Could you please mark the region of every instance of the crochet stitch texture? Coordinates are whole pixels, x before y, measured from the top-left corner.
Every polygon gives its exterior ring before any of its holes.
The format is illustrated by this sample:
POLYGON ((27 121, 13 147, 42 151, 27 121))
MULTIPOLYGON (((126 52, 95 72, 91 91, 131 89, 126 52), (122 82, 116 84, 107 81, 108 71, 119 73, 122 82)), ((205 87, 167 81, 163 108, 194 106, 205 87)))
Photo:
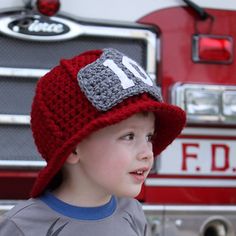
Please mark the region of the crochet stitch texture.
POLYGON ((180 133, 185 124, 186 117, 184 111, 178 107, 160 101, 153 96, 145 92, 130 96, 121 101, 116 105, 106 111, 98 110, 88 99, 81 89, 77 79, 78 72, 87 65, 97 60, 102 54, 103 50, 94 50, 83 53, 70 59, 65 59, 61 60, 59 65, 54 68, 39 80, 37 84, 35 96, 32 104, 31 119, 31 126, 35 143, 41 156, 46 160, 47 164, 40 172, 31 193, 32 198, 40 195, 56 174, 62 167, 68 156, 74 149, 77 144, 91 133, 106 126, 114 124, 136 113, 144 111, 153 111, 156 117, 156 130, 157 134, 154 140, 153 149, 155 155, 157 155, 167 147, 180 133))

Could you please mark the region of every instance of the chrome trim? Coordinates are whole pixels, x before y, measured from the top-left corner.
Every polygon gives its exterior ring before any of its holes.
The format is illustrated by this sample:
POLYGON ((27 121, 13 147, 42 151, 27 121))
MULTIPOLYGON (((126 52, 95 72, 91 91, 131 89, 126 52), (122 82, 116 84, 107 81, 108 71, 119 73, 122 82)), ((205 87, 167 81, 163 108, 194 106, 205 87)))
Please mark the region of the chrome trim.
MULTIPOLYGON (((42 69, 20 68, 16 68, 0 67, 0 77, 11 77, 17 78, 26 77, 37 80, 48 72, 50 70, 42 69)), ((8 114, 0 114, 0 124, 21 125, 29 125, 30 123, 30 116, 28 115, 8 114)))
POLYGON ((12 201, 8 200, 1 200, 0 203, 0 221, 1 219, 1 215, 10 210, 17 204, 21 201, 19 200, 10 200, 12 201))
POLYGON ((212 234, 219 236, 235 236, 234 224, 233 220, 229 220, 227 216, 223 216, 215 215, 207 218, 203 223, 200 228, 200 234, 198 235, 202 236, 209 235, 209 232, 215 232, 212 234))
POLYGON ((206 179, 208 178, 202 179, 192 179, 172 178, 147 178, 145 182, 145 185, 148 186, 165 186, 192 187, 223 187, 221 188, 228 187, 232 187, 232 188, 236 187, 236 183, 235 179, 219 179, 221 178, 213 179, 206 179))
POLYGON ((30 125, 30 116, 28 115, 12 115, 4 114, 0 114, 0 124, 5 124, 16 125, 14 124, 21 125, 30 125))
POLYGON ((51 19, 69 26, 70 30, 68 34, 53 36, 36 36, 20 34, 12 31, 6 26, 13 21, 18 19, 21 16, 19 15, 8 16, 0 19, 0 32, 9 36, 21 39, 29 40, 42 41, 49 41, 68 40, 80 36, 93 36, 114 37, 136 39, 144 39, 147 43, 147 59, 146 63, 147 67, 146 70, 154 80, 155 79, 156 73, 157 42, 156 34, 146 29, 142 29, 122 27, 97 26, 85 25, 66 19, 57 17, 51 17, 51 19))
POLYGON ((15 205, 12 203, 13 204, 1 205, 1 201, 0 203, 0 212, 4 212, 3 213, 12 209, 15 205))
POLYGON ((144 203, 142 206, 143 210, 146 211, 160 211, 160 212, 165 210, 165 207, 167 206, 163 205, 154 205, 156 204, 151 205, 153 204, 149 205, 144 203))
POLYGON ((84 30, 82 25, 76 23, 70 20, 65 19, 57 17, 51 17, 50 19, 53 21, 64 24, 65 26, 69 27, 70 30, 66 33, 58 35, 51 36, 37 35, 32 35, 15 32, 8 27, 9 24, 17 20, 20 20, 29 17, 33 18, 36 20, 42 18, 38 15, 24 15, 16 14, 14 15, 8 16, 0 18, 0 32, 1 32, 6 35, 17 38, 22 39, 36 41, 49 41, 66 40, 71 39, 80 35, 82 35, 84 30))
POLYGON ((0 160, 0 170, 3 169, 21 169, 25 170, 24 169, 28 170, 33 169, 40 169, 46 166, 46 162, 44 161, 35 161, 15 160, 0 160))
MULTIPOLYGON (((225 128, 215 128, 206 127, 208 128, 191 127, 188 127, 184 128, 181 134, 182 135, 192 136, 190 135, 199 136, 224 136, 225 138, 230 137, 235 137, 236 139, 236 134, 235 129, 225 128)), ((197 140, 197 137, 196 138, 197 140)))
MULTIPOLYGON (((236 92, 236 86, 216 85, 195 84, 188 84, 176 83, 173 87, 171 93, 171 99, 172 103, 179 106, 183 109, 185 109, 186 102, 185 99, 185 93, 184 93, 187 89, 206 90, 218 91, 222 94, 219 96, 222 96, 223 92, 227 90, 234 91, 236 92)), ((214 124, 236 124, 236 117, 233 119, 224 115, 223 116, 223 112, 222 103, 220 105, 220 114, 218 115, 193 115, 187 114, 187 121, 190 123, 205 123, 205 124, 209 123, 214 124)), ((222 98, 221 101, 222 102, 222 98)))
POLYGON ((150 211, 148 212, 155 211, 163 211, 182 212, 204 212, 208 213, 217 212, 228 212, 235 213, 236 211, 236 205, 223 205, 225 206, 219 205, 210 205, 212 206, 206 205, 182 205, 184 204, 178 205, 159 205, 155 204, 151 205, 143 204, 142 207, 144 211, 150 211))
POLYGON ((1 220, 2 215, 13 208, 14 206, 23 201, 26 201, 24 200, 0 200, 0 222, 1 220))
POLYGON ((13 77, 22 77, 35 78, 37 79, 41 77, 46 74, 49 70, 44 69, 40 69, 24 68, 16 68, 4 67, 0 67, 0 76, 13 77))

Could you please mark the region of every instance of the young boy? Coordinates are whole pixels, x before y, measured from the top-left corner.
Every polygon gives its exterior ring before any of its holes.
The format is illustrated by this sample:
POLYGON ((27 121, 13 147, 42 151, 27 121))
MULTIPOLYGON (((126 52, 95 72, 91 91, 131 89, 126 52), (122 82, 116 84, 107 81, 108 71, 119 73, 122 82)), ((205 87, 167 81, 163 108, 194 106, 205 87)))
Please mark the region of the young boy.
POLYGON ((158 88, 146 73, 136 62, 114 49, 88 51, 69 60, 61 60, 60 64, 53 69, 39 80, 32 106, 31 119, 31 126, 37 148, 47 163, 46 167, 41 170, 32 191, 32 198, 19 204, 6 214, 0 224, 0 236, 58 236, 95 236, 142 236, 147 235, 147 226, 144 214, 138 201, 133 199, 139 194, 142 185, 152 166, 153 158, 166 148, 180 133, 185 123, 185 113, 179 108, 163 102, 158 88))

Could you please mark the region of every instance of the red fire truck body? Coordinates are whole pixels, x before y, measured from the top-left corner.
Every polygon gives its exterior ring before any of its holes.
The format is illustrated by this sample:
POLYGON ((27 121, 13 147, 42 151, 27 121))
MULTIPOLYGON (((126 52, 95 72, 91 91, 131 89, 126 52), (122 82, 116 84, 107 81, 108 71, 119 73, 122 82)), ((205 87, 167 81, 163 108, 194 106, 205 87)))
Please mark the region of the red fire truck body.
MULTIPOLYGON (((194 120, 194 118, 189 118, 189 124, 180 136, 162 156, 160 169, 157 168, 157 175, 154 174, 147 183, 151 188, 147 187, 145 197, 148 202, 152 201, 166 203, 190 203, 221 204, 225 203, 236 204, 235 185, 236 170, 235 147, 235 126, 234 122, 230 123, 218 120, 211 120, 211 115, 207 116, 199 111, 200 120, 194 120)), ((161 61, 159 78, 164 97, 168 101, 173 101, 184 108, 187 108, 186 99, 185 97, 188 90, 196 92, 197 99, 201 100, 201 92, 206 93, 217 92, 221 90, 236 92, 236 79, 234 75, 236 68, 233 61, 232 62, 220 64, 214 61, 193 62, 193 40, 194 35, 202 35, 209 38, 218 36, 223 38, 229 36, 233 37, 235 31, 230 22, 235 20, 236 15, 234 11, 227 11, 206 9, 207 13, 214 17, 214 20, 209 19, 205 21, 196 20, 194 15, 182 8, 173 8, 154 12, 141 19, 140 22, 154 25, 160 29, 162 45, 161 48, 161 61), (177 98, 176 93, 180 92, 181 87, 185 87, 183 93, 183 97, 177 98), (184 101, 179 101, 176 99, 182 99, 184 101)), ((232 58, 235 53, 235 48, 231 48, 232 58)), ((189 110, 188 116, 194 116, 192 111, 189 110)), ((195 104, 201 106, 201 101, 195 104)))
POLYGON ((11 208, 15 201, 28 198, 30 190, 38 172, 45 164, 40 158, 33 144, 29 126, 29 111, 36 81, 63 57, 70 57, 85 50, 96 48, 113 47, 125 52, 142 64, 161 89, 165 101, 181 106, 187 112, 187 125, 181 134, 156 160, 152 171, 146 181, 138 198, 141 201, 151 227, 152 235, 179 235, 184 236, 207 235, 232 236, 236 234, 236 69, 235 59, 236 51, 236 4, 233 0, 225 2, 219 1, 183 1, 179 0, 151 1, 120 1, 115 3, 108 1, 97 2, 92 0, 84 2, 61 1, 60 12, 47 16, 42 15, 42 9, 36 8, 34 1, 2 1, 0 13, 0 137, 1 152, 0 157, 0 213, 11 208))

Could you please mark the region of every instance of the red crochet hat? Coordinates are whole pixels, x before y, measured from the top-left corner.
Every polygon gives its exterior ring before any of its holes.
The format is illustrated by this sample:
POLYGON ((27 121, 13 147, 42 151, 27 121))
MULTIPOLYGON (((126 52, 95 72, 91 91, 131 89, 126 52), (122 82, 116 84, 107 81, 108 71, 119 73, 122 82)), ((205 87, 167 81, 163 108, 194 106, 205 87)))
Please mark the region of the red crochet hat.
POLYGON ((37 84, 36 93, 33 101, 31 115, 31 127, 36 145, 40 153, 47 163, 46 167, 41 170, 31 193, 31 197, 36 197, 43 193, 43 192, 50 182, 62 167, 67 158, 79 142, 94 131, 121 121, 136 113, 144 111, 153 111, 156 117, 156 130, 157 134, 154 141, 153 149, 155 155, 159 154, 163 150, 179 135, 185 124, 186 117, 184 111, 178 107, 162 102, 161 94, 158 88, 140 66, 134 61, 118 51, 114 49, 105 49, 89 51, 68 60, 64 59, 54 68, 39 80, 37 84))

